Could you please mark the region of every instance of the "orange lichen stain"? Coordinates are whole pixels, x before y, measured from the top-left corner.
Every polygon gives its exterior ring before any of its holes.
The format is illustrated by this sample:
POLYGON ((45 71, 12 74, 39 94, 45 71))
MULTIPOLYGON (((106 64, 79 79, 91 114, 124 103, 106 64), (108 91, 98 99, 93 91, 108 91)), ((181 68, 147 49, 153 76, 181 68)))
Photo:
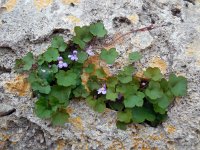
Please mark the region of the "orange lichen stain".
MULTIPOLYGON (((94 67, 94 71, 91 75, 95 74, 97 69, 101 68, 101 66, 104 72, 105 72, 106 76, 105 78, 102 78, 102 80, 106 80, 107 77, 111 76, 111 74, 108 67, 107 68, 106 63, 101 60, 100 60, 99 56, 95 55, 96 56, 89 57, 88 59, 84 64, 85 69, 89 64, 93 64, 95 65, 94 67)), ((82 84, 85 86, 86 90, 90 91, 89 90, 87 86, 87 83, 89 78, 89 74, 85 72, 83 72, 82 76, 81 74, 82 84)))
POLYGON ((71 15, 66 17, 66 21, 71 21, 73 23, 80 23, 82 21, 80 19, 75 16, 71 15))
POLYGON ((16 78, 12 80, 7 82, 6 84, 5 82, 5 89, 9 92, 18 94, 20 96, 31 95, 30 86, 30 85, 26 79, 28 77, 25 75, 19 75, 15 77, 16 78))
POLYGON ((132 148, 137 150, 138 149, 141 147, 141 150, 151 150, 151 148, 148 143, 141 138, 133 138, 133 143, 134 143, 132 148))
POLYGON ((176 128, 174 126, 170 125, 166 127, 168 135, 169 134, 173 134, 176 130, 176 128))
POLYGON ((73 109, 71 107, 67 107, 66 111, 68 114, 72 114, 73 113, 73 109))
POLYGON ((165 61, 159 57, 155 57, 151 59, 149 63, 149 66, 152 67, 158 67, 161 71, 164 75, 165 74, 167 69, 167 65, 165 61))
POLYGON ((0 133, 0 137, 1 141, 4 141, 8 140, 11 136, 12 135, 8 135, 6 134, 0 133))
POLYGON ((154 141, 159 141, 163 140, 163 135, 162 134, 160 135, 149 135, 149 137, 148 138, 154 141))
POLYGON ((128 18, 133 24, 137 24, 139 20, 139 16, 136 14, 132 14, 134 15, 128 16, 128 18))
POLYGON ((63 140, 59 140, 58 139, 57 144, 56 150, 64 150, 65 145, 65 141, 63 140))
POLYGON ((53 0, 34 0, 34 4, 38 10, 40 10, 50 5, 51 3, 52 5, 53 0))
POLYGON ((73 118, 69 118, 69 122, 76 128, 80 130, 81 130, 85 129, 83 127, 82 119, 80 117, 77 117, 73 118))
POLYGON ((7 3, 2 6, 5 7, 8 12, 12 11, 16 4, 17 4, 17 0, 9 0, 6 2, 7 3))
POLYGON ((80 0, 62 0, 63 3, 68 5, 71 4, 71 3, 76 4, 80 3, 80 0))
POLYGON ((121 141, 117 139, 116 138, 108 148, 108 150, 125 150, 125 148, 122 142, 123 141, 121 141))

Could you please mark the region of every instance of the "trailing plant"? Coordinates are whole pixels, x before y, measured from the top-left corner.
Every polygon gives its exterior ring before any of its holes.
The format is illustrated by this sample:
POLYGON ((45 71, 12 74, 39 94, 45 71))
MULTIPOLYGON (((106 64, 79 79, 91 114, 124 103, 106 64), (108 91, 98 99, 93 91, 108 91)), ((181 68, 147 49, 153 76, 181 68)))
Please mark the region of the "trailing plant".
POLYGON ((187 82, 184 77, 173 74, 169 75, 169 79, 165 79, 159 68, 147 68, 144 72, 144 77, 142 78, 135 75, 134 63, 142 58, 140 52, 133 52, 129 54, 129 65, 124 67, 118 74, 111 74, 108 67, 105 65, 113 66, 118 56, 118 53, 115 48, 108 49, 102 48, 99 54, 96 53, 91 45, 93 41, 104 38, 107 34, 107 32, 104 26, 100 21, 87 26, 80 27, 78 26, 74 28, 75 34, 70 41, 65 42, 62 36, 55 36, 52 40, 51 44, 45 52, 36 57, 30 51, 26 56, 21 59, 17 59, 15 68, 17 72, 29 74, 27 79, 30 84, 34 94, 38 99, 35 104, 35 112, 37 116, 43 119, 51 119, 53 125, 62 125, 68 120, 69 114, 65 111, 71 100, 78 99, 85 99, 88 105, 96 111, 102 113, 107 108, 117 111, 117 127, 121 129, 125 129, 127 124, 134 122, 135 123, 141 123, 145 122, 153 126, 155 126, 163 121, 167 115, 167 110, 169 106, 173 101, 175 97, 183 96, 186 94, 187 86, 187 82))

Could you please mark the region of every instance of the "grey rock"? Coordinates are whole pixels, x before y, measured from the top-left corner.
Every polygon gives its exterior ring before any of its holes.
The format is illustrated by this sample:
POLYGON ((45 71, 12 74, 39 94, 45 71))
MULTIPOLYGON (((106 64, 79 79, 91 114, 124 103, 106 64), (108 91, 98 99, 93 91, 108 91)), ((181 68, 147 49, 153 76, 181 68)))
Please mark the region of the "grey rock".
POLYGON ((200 4, 199 0, 193 1, 165 0, 125 0, 121 1, 111 0, 107 1, 101 0, 71 0, 72 4, 68 4, 69 0, 55 0, 48 4, 41 3, 25 0, 9 0, 0 2, 0 100, 1 104, 0 111, 15 108, 16 112, 7 117, 0 118, 0 148, 15 149, 19 150, 30 149, 79 149, 127 149, 160 149, 195 150, 200 149, 200 90, 199 86, 200 82, 200 57, 199 53, 200 45, 200 4), (107 28, 110 38, 116 33, 124 33, 132 29, 140 28, 154 23, 157 25, 169 24, 168 26, 158 27, 148 32, 140 32, 128 35, 122 42, 115 45, 120 56, 117 62, 121 65, 111 71, 115 72, 128 63, 127 61, 128 53, 134 51, 140 51, 144 56, 138 65, 138 71, 148 67, 150 60, 155 57, 161 58, 167 65, 166 72, 166 76, 172 72, 186 76, 188 80, 188 92, 187 96, 176 99, 173 105, 169 108, 168 119, 156 128, 151 127, 146 124, 131 124, 125 132, 117 129, 115 124, 116 120, 116 112, 108 110, 102 114, 95 113, 92 109, 87 106, 84 100, 74 101, 69 106, 72 110, 70 122, 63 127, 52 127, 48 120, 42 120, 36 117, 33 110, 35 100, 29 96, 18 96, 16 93, 10 92, 6 86, 8 82, 17 83, 13 80, 16 76, 13 69, 15 59, 21 57, 31 50, 36 55, 43 52, 48 46, 52 37, 57 34, 64 36, 65 40, 69 39, 73 33, 74 26, 79 25, 85 25, 98 20, 102 20, 107 28))

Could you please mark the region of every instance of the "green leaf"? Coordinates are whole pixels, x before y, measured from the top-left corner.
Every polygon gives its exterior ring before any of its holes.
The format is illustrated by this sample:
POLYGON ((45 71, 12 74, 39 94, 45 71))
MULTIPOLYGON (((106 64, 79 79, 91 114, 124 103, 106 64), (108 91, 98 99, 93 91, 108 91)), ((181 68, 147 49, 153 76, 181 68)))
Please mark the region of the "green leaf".
POLYGON ((99 68, 101 69, 97 69, 95 73, 98 78, 102 78, 106 77, 106 73, 104 72, 103 68, 99 68))
POLYGON ((132 65, 127 65, 129 66, 125 66, 123 69, 123 73, 127 75, 132 75, 135 69, 134 68, 132 65))
POLYGON ((77 36, 73 37, 73 41, 76 45, 77 43, 81 49, 84 49, 87 41, 88 43, 93 37, 93 36, 90 32, 90 30, 88 26, 78 27, 80 26, 78 26, 74 28, 74 30, 76 35, 77 36))
POLYGON ((80 45, 78 46, 82 49, 84 49, 86 45, 86 43, 79 38, 77 37, 73 37, 73 42, 78 45, 80 45))
POLYGON ((93 64, 89 64, 87 68, 85 68, 85 72, 88 73, 93 73, 95 68, 95 65, 93 64))
POLYGON ((122 94, 122 96, 123 94, 125 98, 129 97, 131 95, 135 94, 137 91, 139 87, 138 85, 127 83, 129 84, 122 84, 117 86, 116 91, 117 92, 122 94))
POLYGON ((124 104, 126 108, 132 108, 136 106, 141 107, 143 104, 143 98, 146 96, 141 92, 137 92, 136 95, 132 95, 128 97, 124 100, 124 104))
POLYGON ((117 114, 118 121, 126 123, 130 123, 132 118, 132 113, 131 109, 125 109, 125 110, 120 112, 120 110, 117 114))
POLYGON ((60 70, 56 75, 55 77, 57 78, 57 84, 63 86, 67 87, 69 86, 76 85, 77 81, 77 74, 73 72, 70 70, 66 72, 62 70, 60 70))
POLYGON ((99 82, 97 82, 97 80, 90 78, 87 83, 88 87, 91 91, 99 89, 101 86, 99 82))
POLYGON ((145 91, 145 93, 149 98, 153 99, 157 99, 162 97, 163 96, 163 92, 161 88, 160 89, 160 84, 159 83, 154 81, 150 81, 148 87, 145 91))
POLYGON ((53 64, 50 69, 53 73, 57 73, 58 71, 58 66, 54 64, 53 64))
POLYGON ((24 65, 23 66, 23 70, 27 71, 31 69, 33 64, 35 63, 33 56, 34 55, 30 52, 28 52, 25 57, 24 56, 22 60, 24 65))
POLYGON ((132 75, 134 71, 134 70, 133 66, 130 65, 125 67, 124 68, 122 71, 121 70, 117 77, 121 83, 127 83, 131 82, 133 78, 132 75))
POLYGON ((121 83, 128 83, 132 81, 132 75, 127 75, 123 73, 120 73, 117 77, 121 83))
POLYGON ((57 85, 55 85, 51 87, 51 93, 50 91, 49 97, 54 97, 59 100, 59 103, 64 103, 66 105, 70 104, 69 103, 69 99, 71 92, 71 88, 69 87, 65 87, 57 85))
POLYGON ((118 53, 115 48, 112 48, 108 50, 104 49, 102 49, 100 56, 100 58, 106 62, 108 64, 113 64, 114 63, 116 58, 117 58, 118 54, 118 53))
POLYGON ((144 122, 146 120, 150 121, 154 121, 155 119, 155 115, 150 111, 146 108, 144 107, 134 107, 132 110, 132 116, 133 122, 140 123, 144 122))
POLYGON ((90 107, 91 107, 96 111, 100 113, 104 112, 104 111, 106 107, 106 106, 103 100, 101 99, 95 100, 97 99, 95 99, 91 96, 90 96, 86 98, 86 101, 90 107))
POLYGON ((74 91, 73 89, 73 93, 75 97, 80 97, 85 98, 90 94, 88 92, 83 85, 78 86, 74 91))
POLYGON ((169 78, 169 83, 171 90, 172 93, 176 96, 182 96, 186 95, 187 91, 187 82, 186 78, 182 77, 183 76, 178 76, 178 78, 175 74, 171 74, 169 78))
POLYGON ((103 24, 104 23, 99 22, 97 23, 91 24, 90 27, 90 32, 95 36, 100 37, 104 37, 107 33, 107 32, 103 24))
POLYGON ((118 81, 119 80, 115 77, 109 77, 107 80, 107 84, 106 82, 107 87, 113 87, 113 88, 117 85, 118 81))
POLYGON ((156 104, 154 104, 153 107, 155 112, 162 114, 165 114, 166 113, 166 109, 164 109, 160 107, 156 104))
POLYGON ((40 98, 35 104, 35 112, 38 117, 43 119, 50 118, 52 114, 52 110, 48 107, 48 100, 42 97, 40 97, 40 98))
POLYGON ((161 108, 166 109, 170 104, 170 99, 165 95, 164 95, 156 101, 158 101, 158 106, 161 108))
POLYGON ((87 61, 88 55, 86 52, 81 52, 83 51, 79 52, 78 53, 77 57, 78 55, 78 62, 80 63, 84 63, 85 61, 86 59, 87 61))
POLYGON ((125 130, 127 129, 127 124, 123 122, 117 121, 116 125, 118 129, 125 130))
POLYGON ((94 110, 100 113, 103 113, 105 111, 106 107, 105 103, 103 101, 99 100, 97 100, 97 102, 94 108, 94 110))
POLYGON ((117 102, 109 101, 109 105, 111 109, 118 111, 122 111, 124 107, 125 106, 121 103, 116 101, 117 102))
POLYGON ((151 67, 147 68, 147 69, 144 73, 144 74, 146 77, 151 79, 155 81, 160 81, 161 80, 163 76, 159 68, 156 67, 152 68, 151 67))
POLYGON ((48 48, 46 52, 44 52, 43 56, 46 62, 47 61, 48 62, 57 61, 57 59, 59 56, 58 50, 55 48, 49 47, 51 48, 48 48))
POLYGON ((37 61, 38 64, 41 65, 45 62, 45 57, 44 59, 43 55, 39 55, 37 61))
POLYGON ((70 115, 65 112, 55 112, 57 113, 53 114, 52 119, 52 124, 55 125, 62 125, 60 126, 64 125, 64 122, 65 124, 68 120, 69 116, 70 115))
POLYGON ((133 52, 129 54, 129 60, 131 63, 139 60, 142 58, 141 54, 138 52, 133 52))
POLYGON ((67 45, 64 41, 63 37, 59 36, 54 36, 51 44, 51 47, 55 48, 59 48, 58 49, 60 52, 64 52, 67 47, 67 45))
POLYGON ((33 82, 31 85, 32 89, 35 91, 39 91, 40 93, 49 94, 51 90, 50 84, 49 86, 45 81, 43 82, 33 82))
POLYGON ((23 67, 24 63, 22 59, 16 59, 15 62, 15 67, 14 68, 17 73, 19 73, 23 72, 23 67))
POLYGON ((115 93, 114 89, 110 88, 108 88, 107 91, 106 95, 106 99, 113 101, 117 100, 115 99, 118 98, 118 93, 115 93))
POLYGON ((53 72, 49 67, 45 66, 39 66, 38 69, 38 75, 41 79, 48 80, 46 81, 50 83, 52 80, 53 82, 54 76, 53 72))

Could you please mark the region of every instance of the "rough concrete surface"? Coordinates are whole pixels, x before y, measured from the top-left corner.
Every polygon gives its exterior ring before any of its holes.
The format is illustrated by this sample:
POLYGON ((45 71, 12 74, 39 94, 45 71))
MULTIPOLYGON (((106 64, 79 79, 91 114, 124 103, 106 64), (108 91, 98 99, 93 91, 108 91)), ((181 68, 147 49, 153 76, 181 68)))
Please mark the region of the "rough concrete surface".
POLYGON ((0 149, 17 150, 25 150, 29 149, 34 150, 52 149, 65 150, 83 150, 87 149, 92 150, 114 149, 121 150, 137 149, 170 150, 196 150, 200 149, 200 48, 200 0, 105 0, 0 0, 0 104, 0 112, 11 108, 15 108, 16 112, 9 116, 0 118, 0 149), (168 26, 162 27, 158 27, 153 30, 132 34, 121 41, 114 43, 121 56, 118 60, 119 68, 127 63, 127 57, 129 52, 134 51, 140 51, 144 57, 137 65, 140 72, 147 66, 158 66, 166 76, 171 72, 187 77, 188 81, 188 92, 187 96, 176 99, 173 105, 169 108, 168 119, 161 125, 155 128, 149 126, 145 124, 131 124, 125 132, 117 129, 115 124, 116 120, 116 112, 108 110, 104 114, 99 114, 90 109, 83 100, 71 102, 68 112, 71 114, 70 122, 63 127, 52 127, 49 122, 37 118, 33 112, 33 106, 35 99, 30 96, 28 84, 24 82, 23 76, 19 76, 14 73, 13 68, 15 59, 23 56, 30 50, 36 55, 43 52, 50 42, 52 36, 58 34, 64 36, 66 40, 73 34, 73 27, 77 25, 85 25, 98 20, 103 20, 110 37, 130 30, 139 28, 153 24, 159 25, 168 24, 168 26))

